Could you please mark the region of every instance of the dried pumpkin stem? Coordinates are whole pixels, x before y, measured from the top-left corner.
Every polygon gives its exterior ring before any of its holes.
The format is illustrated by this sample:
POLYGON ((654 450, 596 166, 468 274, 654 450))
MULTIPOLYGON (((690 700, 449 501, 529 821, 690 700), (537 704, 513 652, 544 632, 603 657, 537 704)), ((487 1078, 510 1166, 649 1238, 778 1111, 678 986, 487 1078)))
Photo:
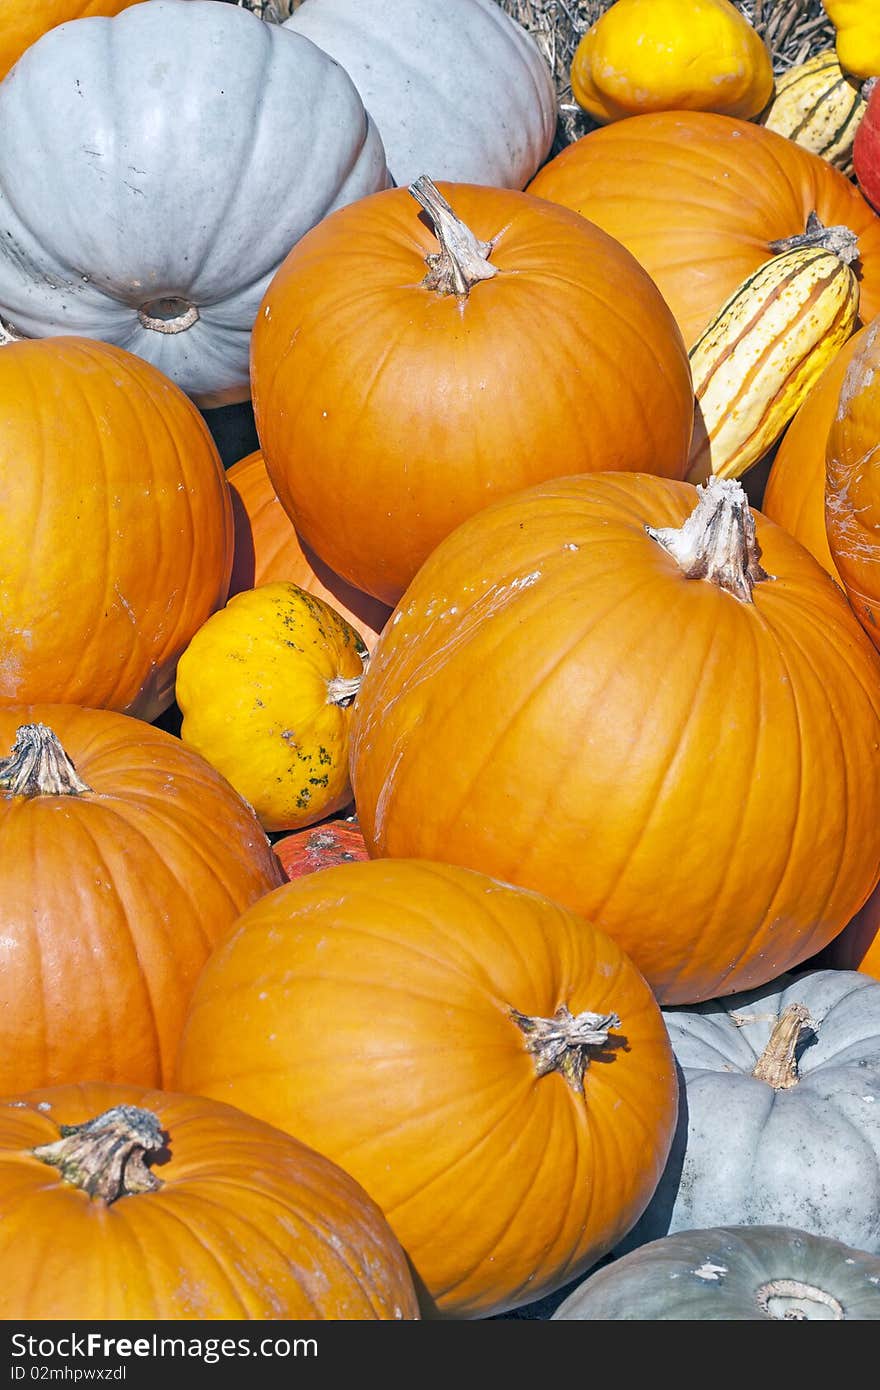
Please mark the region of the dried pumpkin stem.
POLYGON ((61 1126, 59 1140, 34 1148, 31 1152, 35 1158, 58 1169, 66 1182, 109 1204, 124 1196, 156 1190, 163 1184, 147 1167, 147 1160, 165 1147, 166 1137, 159 1120, 151 1111, 128 1105, 119 1105, 82 1124, 61 1126))
POLYGON ((857 236, 846 226, 841 224, 825 226, 813 210, 808 217, 805 232, 770 242, 769 249, 775 254, 817 247, 833 252, 844 264, 850 265, 859 258, 859 248, 857 236))
POLYGON ((755 522, 744 490, 738 481, 713 477, 697 489, 699 500, 694 510, 681 527, 656 528, 646 525, 645 532, 674 558, 687 578, 709 580, 742 602, 752 602, 752 590, 757 583, 774 579, 760 565, 761 550, 756 537, 755 522))
POLYGON ((52 729, 40 723, 19 725, 10 757, 0 760, 0 789, 26 797, 49 795, 78 795, 92 790, 78 775, 74 765, 52 729))
POLYGON ((534 1056, 536 1075, 541 1076, 553 1071, 560 1072, 574 1091, 582 1095, 584 1091, 583 1076, 590 1059, 588 1048, 606 1045, 610 1028, 620 1027, 620 1019, 615 1013, 601 1014, 588 1011, 573 1016, 566 1005, 560 1005, 552 1018, 531 1017, 511 1008, 511 1016, 526 1038, 526 1049, 534 1056))
POLYGON ((200 317, 198 307, 190 302, 179 297, 167 297, 148 302, 138 309, 137 316, 142 327, 166 335, 171 335, 186 331, 199 321, 200 317))
POLYGON ((425 258, 429 269, 422 286, 445 295, 453 294, 465 299, 476 282, 494 277, 499 271, 487 261, 492 249, 492 242, 482 242, 457 216, 449 204, 429 178, 423 174, 407 189, 430 217, 434 232, 441 246, 440 253, 430 254, 425 258))
POLYGON ((775 1090, 793 1088, 799 1080, 796 1052, 802 1035, 805 1031, 816 1031, 817 1025, 804 1005, 795 1003, 786 1008, 773 1029, 769 1040, 752 1073, 755 1078, 765 1081, 775 1090))

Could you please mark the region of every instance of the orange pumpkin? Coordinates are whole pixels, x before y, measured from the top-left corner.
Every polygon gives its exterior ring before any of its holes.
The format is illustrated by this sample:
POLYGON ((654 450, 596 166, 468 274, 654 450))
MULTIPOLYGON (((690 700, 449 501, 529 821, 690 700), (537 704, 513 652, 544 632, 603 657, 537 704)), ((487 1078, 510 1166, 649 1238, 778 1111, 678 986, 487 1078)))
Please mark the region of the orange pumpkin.
POLYGON ((267 472, 261 451, 257 450, 233 465, 226 474, 232 493, 235 532, 233 566, 229 595, 276 581, 288 581, 326 601, 354 626, 370 650, 390 614, 390 609, 373 598, 359 591, 335 574, 302 542, 277 497, 267 472))
POLYGON ((704 489, 653 477, 608 474, 554 481, 488 507, 440 544, 408 589, 375 650, 355 706, 351 735, 352 780, 361 828, 371 855, 443 858, 546 893, 606 929, 632 957, 663 1003, 690 1003, 763 984, 821 949, 860 908, 880 875, 880 663, 837 586, 797 541, 748 507, 740 483, 712 479, 704 489))
POLYGON ((428 180, 369 196, 326 218, 294 247, 268 288, 252 337, 252 384, 256 426, 270 477, 280 500, 306 543, 345 580, 392 604, 435 545, 460 522, 495 498, 561 472, 637 469, 682 478, 693 424, 693 395, 686 353, 674 322, 656 287, 621 246, 579 216, 515 190, 444 183, 442 195, 428 180))
POLYGON ((406 1250, 423 1294, 423 1312, 458 1318, 484 1317, 538 1298, 602 1257, 633 1224, 654 1191, 668 1154, 677 1111, 677 1084, 668 1036, 656 1001, 630 961, 609 938, 552 901, 466 870, 421 861, 373 861, 330 868, 285 885, 248 911, 207 963, 193 1000, 180 1051, 179 1085, 235 1104, 295 1135, 342 1165, 376 1198, 406 1250))
POLYGON ((860 315, 865 322, 880 311, 880 221, 853 184, 827 161, 759 124, 713 113, 673 111, 639 115, 592 132, 569 146, 540 170, 527 191, 577 210, 623 243, 656 281, 691 347, 735 289, 775 253, 772 243, 803 233, 811 210, 827 226, 845 224, 859 237, 860 315))
POLYGON ((93 16, 113 16, 141 0, 41 0, 37 3, 24 3, 20 0, 0 0, 0 80, 4 77, 22 54, 45 33, 61 24, 73 20, 93 16))
POLYGON ((152 1086, 166 1082, 191 988, 212 946, 246 907, 285 878, 254 813, 204 760, 169 734, 128 716, 70 706, 0 707, 0 901, 3 907, 0 940, 0 1093, 87 1078, 152 1086))
POLYGON ((880 886, 877 887, 861 909, 821 955, 816 963, 822 967, 826 966, 847 971, 862 971, 880 982, 880 886))
POLYGON ((0 1317, 16 1321, 366 1319, 417 1318, 417 1300, 403 1252, 377 1206, 346 1173, 290 1136, 228 1106, 201 1098, 131 1087, 86 1084, 36 1090, 0 1102, 0 1261, 6 1274, 0 1285, 0 1317))
POLYGON ((853 609, 875 646, 880 648, 880 482, 877 465, 880 440, 880 324, 871 324, 846 368, 826 444, 825 520, 830 552, 853 609))
POLYGON ((61 337, 9 343, 0 350, 0 398, 4 422, 0 444, 0 548, 4 557, 0 595, 0 703, 59 702, 109 708, 153 720, 172 703, 176 660, 198 627, 225 601, 231 571, 233 534, 231 501, 220 457, 203 417, 182 391, 153 366, 120 348, 89 339, 61 337))
POLYGON ((825 521, 826 442, 837 405, 840 390, 847 367, 863 343, 868 328, 864 327, 849 340, 830 363, 799 409, 787 430, 771 466, 760 509, 802 543, 835 579, 840 579, 828 545, 825 521))
POLYGON ((306 828, 281 837, 273 843, 273 850, 281 863, 287 879, 291 880, 347 862, 363 862, 369 858, 364 841, 355 817, 329 819, 319 825, 306 828))

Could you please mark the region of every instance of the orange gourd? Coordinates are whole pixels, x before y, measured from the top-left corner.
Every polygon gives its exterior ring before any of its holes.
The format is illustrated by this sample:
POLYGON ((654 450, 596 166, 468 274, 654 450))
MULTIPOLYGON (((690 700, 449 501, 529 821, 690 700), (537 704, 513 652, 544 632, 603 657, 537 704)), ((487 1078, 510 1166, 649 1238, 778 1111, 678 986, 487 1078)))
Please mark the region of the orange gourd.
POLYGON ((655 286, 619 244, 580 217, 518 191, 463 184, 434 185, 420 178, 414 185, 373 194, 327 217, 294 247, 268 287, 252 338, 252 389, 257 430, 272 484, 302 538, 338 575, 386 603, 393 603, 435 545, 461 521, 499 496, 563 471, 640 470, 682 478, 693 424, 693 385, 680 335, 655 286))
POLYGON ((378 1201, 410 1258, 427 1314, 458 1318, 486 1317, 540 1297, 601 1258, 633 1224, 653 1193, 669 1152, 677 1108, 677 1084, 668 1036, 657 1004, 639 973, 610 938, 548 899, 460 868, 414 861, 372 861, 329 868, 286 885, 246 912, 207 964, 195 992, 180 1050, 177 1085, 235 1104, 295 1135, 342 1165, 378 1201))
POLYGON ((59 702, 114 709, 152 721, 172 703, 177 659, 198 627, 225 601, 232 564, 232 506, 221 460, 205 421, 186 395, 155 367, 120 348, 89 339, 60 337, 8 343, 0 351, 0 398, 4 422, 0 442, 0 548, 4 557, 0 596, 0 704, 59 702))
POLYGON ((880 888, 876 888, 862 908, 820 956, 815 964, 847 971, 862 971, 880 982, 880 888))
POLYGON ((356 703, 351 733, 352 781, 361 829, 372 856, 417 856, 464 864, 546 893, 608 931, 630 955, 664 1004, 695 1002, 766 983, 816 952, 841 930, 880 878, 880 658, 865 638, 841 591, 799 543, 748 506, 740 483, 712 479, 704 489, 648 476, 606 474, 551 482, 489 507, 442 542, 409 587, 377 646, 356 703))
POLYGON ((403 1252, 375 1203, 345 1172, 295 1139, 231 1107, 201 1098, 135 1087, 81 1084, 32 1091, 0 1102, 0 1260, 6 1277, 0 1282, 0 1317, 17 1321, 193 1320, 368 1319, 417 1318, 417 1301, 403 1252))
POLYGON ((253 812, 204 760, 171 735, 141 721, 112 713, 59 705, 0 709, 0 1093, 83 1079, 159 1086, 167 1081, 191 988, 213 945, 246 907, 285 878, 253 812))
POLYGON ((825 457, 827 438, 836 409, 840 390, 847 367, 862 345, 867 330, 866 326, 852 337, 829 364, 791 422, 774 457, 761 503, 761 510, 801 542, 834 578, 839 578, 828 544, 825 521, 825 457))
POLYGON ((840 388, 837 406, 827 437, 826 462, 825 517, 830 552, 853 609, 875 646, 880 648, 880 324, 871 324, 848 364, 840 388))
POLYGON ((45 33, 63 23, 91 16, 113 16, 142 0, 40 0, 36 3, 24 3, 20 0, 0 0, 0 80, 4 77, 21 55, 45 33))
POLYGON ((656 281, 691 347, 735 289, 774 254, 772 243, 804 233, 810 212, 815 211, 824 226, 845 225, 859 238, 860 315, 866 322, 880 310, 880 220, 851 182, 829 162, 757 123, 712 113, 675 111, 640 115, 591 132, 565 149, 538 172, 527 191, 574 209, 620 240, 656 281))
POLYGON ((278 499, 267 472, 261 451, 257 450, 233 465, 225 474, 231 489, 235 531, 233 565, 229 596, 274 581, 288 581, 331 604, 357 630, 370 651, 391 610, 370 596, 357 590, 331 571, 300 539, 293 524, 278 499))

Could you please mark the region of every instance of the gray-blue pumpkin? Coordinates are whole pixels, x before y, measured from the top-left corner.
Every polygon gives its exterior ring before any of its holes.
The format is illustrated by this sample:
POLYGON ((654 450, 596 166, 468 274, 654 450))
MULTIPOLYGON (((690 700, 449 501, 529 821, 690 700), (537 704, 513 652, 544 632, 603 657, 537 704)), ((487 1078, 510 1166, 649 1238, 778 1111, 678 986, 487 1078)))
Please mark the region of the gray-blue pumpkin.
POLYGON ((763 988, 696 1005, 664 1008, 663 1012, 680 1072, 680 1117, 670 1156, 656 1192, 638 1223, 618 1248, 618 1254, 677 1231, 732 1225, 781 1225, 836 1239, 873 1254, 880 1254, 880 984, 864 973, 836 970, 814 970, 783 976, 763 988))
POLYGON ((555 91, 550 69, 532 37, 492 0, 303 0, 284 27, 310 38, 346 68, 381 132, 391 173, 400 187, 420 177, 523 189, 550 151, 556 127, 555 91))
POLYGON ((550 1320, 880 1320, 880 1258, 835 1240, 780 1226, 752 1226, 692 1230, 653 1241, 599 1269, 575 1289, 557 1308, 550 1320))
POLYGON ((21 58, 0 86, 0 313, 13 336, 85 335, 117 344, 155 364, 203 406, 247 398, 250 330, 268 282, 292 245, 328 212, 389 184, 382 142, 348 74, 306 38, 220 0, 149 0, 110 18, 91 17, 69 22, 45 34, 21 58))

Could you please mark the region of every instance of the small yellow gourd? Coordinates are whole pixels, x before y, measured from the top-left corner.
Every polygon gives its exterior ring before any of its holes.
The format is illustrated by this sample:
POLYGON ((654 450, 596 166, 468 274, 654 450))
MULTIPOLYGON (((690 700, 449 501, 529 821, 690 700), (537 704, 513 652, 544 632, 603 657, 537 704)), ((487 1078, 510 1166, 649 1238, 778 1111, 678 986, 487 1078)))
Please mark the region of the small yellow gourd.
POLYGON ((351 709, 367 660, 367 649, 355 629, 326 602, 290 583, 276 582, 237 594, 198 629, 179 661, 175 695, 183 717, 180 738, 210 762, 253 807, 266 831, 292 830, 307 826, 346 806, 352 800, 348 772, 348 744, 351 709))
POLYGON ((874 76, 880 76, 880 3, 876 0, 822 0, 823 6, 836 31, 836 50, 841 66, 854 77, 865 79, 874 76))
POLYGON ((755 29, 730 0, 616 0, 584 35, 575 53, 570 74, 574 98, 601 125, 644 112, 680 109, 703 110, 748 119, 760 113, 773 94, 774 80, 769 51, 755 29))

